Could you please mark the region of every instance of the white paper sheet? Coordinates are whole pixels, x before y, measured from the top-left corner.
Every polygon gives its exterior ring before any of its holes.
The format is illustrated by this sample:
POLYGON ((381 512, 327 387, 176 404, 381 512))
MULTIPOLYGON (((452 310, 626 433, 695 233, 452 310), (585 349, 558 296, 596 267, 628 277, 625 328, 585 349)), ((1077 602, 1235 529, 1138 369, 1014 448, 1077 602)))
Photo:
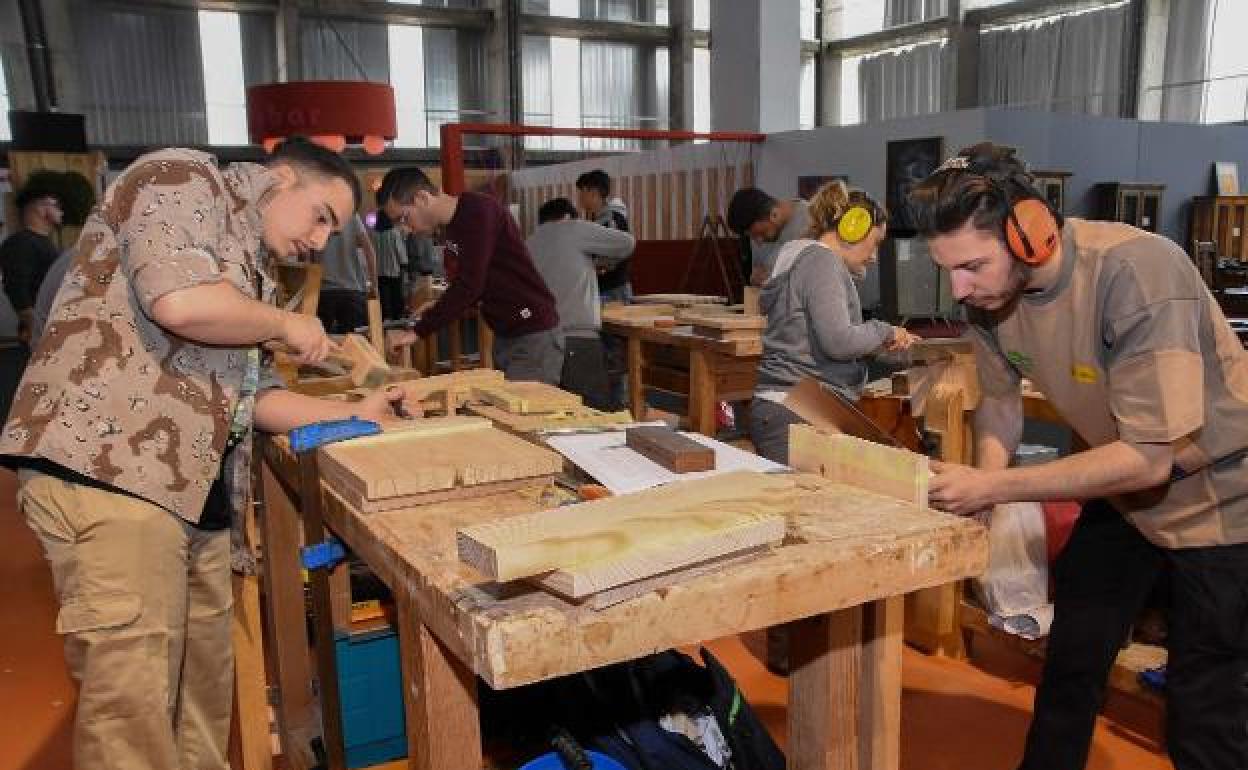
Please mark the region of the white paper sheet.
POLYGON ((670 471, 627 446, 624 431, 573 435, 554 435, 546 437, 546 443, 610 490, 614 494, 629 494, 675 481, 696 479, 739 470, 752 470, 761 472, 784 471, 787 467, 697 433, 682 434, 713 449, 716 455, 716 469, 711 471, 678 474, 670 471))

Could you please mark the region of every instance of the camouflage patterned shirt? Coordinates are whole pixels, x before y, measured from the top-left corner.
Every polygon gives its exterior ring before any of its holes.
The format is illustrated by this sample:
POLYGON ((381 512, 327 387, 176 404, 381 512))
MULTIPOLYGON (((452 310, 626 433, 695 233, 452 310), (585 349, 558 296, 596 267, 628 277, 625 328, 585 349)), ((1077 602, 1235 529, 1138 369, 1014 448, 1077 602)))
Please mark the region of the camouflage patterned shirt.
MULTIPOLYGON (((33 352, 0 438, 1 455, 41 458, 164 507, 192 523, 200 518, 210 487, 220 473, 233 417, 244 395, 244 381, 256 358, 249 347, 204 346, 170 334, 149 318, 153 302, 170 292, 227 280, 246 295, 271 303, 275 286, 262 267, 259 200, 273 185, 273 176, 261 165, 238 163, 221 171, 212 155, 172 148, 138 158, 110 187, 84 226, 68 273, 56 297, 45 332, 33 352)), ((232 464, 250 462, 250 441, 229 454, 232 464)), ((226 468, 226 481, 245 484, 249 476, 245 468, 226 468)), ((230 489, 232 500, 240 500, 239 489, 230 489)))

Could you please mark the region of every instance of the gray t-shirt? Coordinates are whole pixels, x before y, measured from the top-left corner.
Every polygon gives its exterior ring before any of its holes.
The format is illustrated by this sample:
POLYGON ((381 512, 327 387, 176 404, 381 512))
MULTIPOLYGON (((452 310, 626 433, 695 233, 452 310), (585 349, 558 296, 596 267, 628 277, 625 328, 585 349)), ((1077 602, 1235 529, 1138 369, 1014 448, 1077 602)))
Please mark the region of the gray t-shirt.
POLYGON ((753 260, 754 266, 765 265, 769 272, 773 267, 780 250, 785 244, 798 239, 807 237, 807 232, 810 226, 809 211, 809 203, 802 199, 796 198, 791 201, 793 205, 792 216, 779 233, 776 241, 772 242, 751 241, 753 260))
POLYGON ((595 260, 619 263, 633 252, 635 240, 631 234, 586 221, 568 219, 541 224, 525 243, 541 276, 555 298, 562 331, 567 336, 596 336, 601 325, 598 278, 595 268, 595 260))
POLYGON ((364 256, 358 246, 360 236, 365 233, 365 226, 357 213, 348 219, 340 233, 332 234, 327 241, 325 248, 320 252, 318 260, 322 266, 322 288, 363 292, 368 292, 368 273, 364 256))

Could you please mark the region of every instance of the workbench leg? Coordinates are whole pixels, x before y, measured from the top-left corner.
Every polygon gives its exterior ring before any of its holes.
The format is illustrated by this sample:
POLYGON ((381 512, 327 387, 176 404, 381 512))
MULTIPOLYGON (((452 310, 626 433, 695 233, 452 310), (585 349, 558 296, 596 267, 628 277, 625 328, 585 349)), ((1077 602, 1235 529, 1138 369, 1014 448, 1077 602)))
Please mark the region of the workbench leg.
MULTIPOLYGON (((329 574, 326 569, 309 570, 312 604, 312 617, 321 710, 321 717, 327 770, 346 770, 344 738, 336 661, 334 603, 329 574)), ((323 542, 329 536, 323 524, 321 510, 320 479, 315 451, 299 456, 300 492, 305 541, 309 545, 323 542)), ((338 570, 346 570, 346 565, 339 565, 338 570)))
POLYGON ((230 745, 230 761, 234 770, 272 770, 272 755, 269 726, 269 715, 260 614, 259 579, 256 575, 232 575, 234 602, 234 615, 232 623, 232 636, 235 665, 235 686, 233 720, 230 745))
POLYGON ((863 616, 860 606, 810 618, 791 624, 788 759, 788 770, 859 770, 860 699, 863 616))
POLYGON ((409 599, 396 594, 408 748, 408 766, 414 770, 479 770, 483 765, 476 677, 472 672, 453 656, 420 620, 418 611, 409 599))
POLYGON ((860 747, 863 770, 897 770, 900 765, 900 739, 904 597, 896 596, 874 602, 863 607, 862 688, 860 694, 860 712, 866 724, 873 728, 860 732, 860 747))
POLYGON ((900 758, 900 730, 902 602, 898 596, 804 620, 791 624, 788 767, 792 770, 898 770, 900 758))
POLYGON ((688 407, 690 427, 694 431, 712 437, 717 433, 716 413, 717 409, 717 397, 711 352, 695 348, 690 351, 690 373, 688 407))
POLYGON ((627 357, 629 400, 629 405, 634 420, 644 420, 646 413, 645 394, 642 374, 644 365, 642 341, 636 337, 630 335, 627 339, 627 357))
POLYGON ((316 724, 308 654, 303 587, 299 557, 300 539, 297 509, 290 493, 265 460, 260 464, 262 498, 261 525, 263 548, 263 566, 262 577, 266 600, 264 616, 267 640, 266 648, 276 677, 279 695, 277 714, 283 754, 287 765, 295 770, 306 770, 316 764, 310 742, 321 734, 316 724))
POLYGON ((481 367, 485 369, 494 369, 494 364, 493 357, 494 335, 493 331, 485 321, 483 317, 478 316, 478 346, 479 350, 481 367))

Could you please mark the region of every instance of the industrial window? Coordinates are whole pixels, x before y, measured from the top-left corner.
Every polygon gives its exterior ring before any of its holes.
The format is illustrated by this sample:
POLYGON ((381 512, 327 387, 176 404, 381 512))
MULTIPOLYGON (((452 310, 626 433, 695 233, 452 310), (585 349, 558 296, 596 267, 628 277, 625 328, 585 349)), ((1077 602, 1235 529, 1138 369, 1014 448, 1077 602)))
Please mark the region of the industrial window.
POLYGON ((0 141, 11 141, 11 134, 7 114, 11 108, 7 84, 4 71, 3 62, 0 60, 0 115, 5 116, 0 122, 0 141))
POLYGON ((1202 120, 1206 123, 1215 123, 1248 120, 1248 46, 1244 46, 1242 32, 1248 25, 1248 3, 1223 1, 1216 3, 1210 18, 1211 35, 1207 75, 1207 81, 1202 120))
POLYGON ((233 12, 199 11, 200 50, 203 70, 205 107, 209 143, 213 145, 248 145, 245 88, 241 32, 238 14, 233 12))

